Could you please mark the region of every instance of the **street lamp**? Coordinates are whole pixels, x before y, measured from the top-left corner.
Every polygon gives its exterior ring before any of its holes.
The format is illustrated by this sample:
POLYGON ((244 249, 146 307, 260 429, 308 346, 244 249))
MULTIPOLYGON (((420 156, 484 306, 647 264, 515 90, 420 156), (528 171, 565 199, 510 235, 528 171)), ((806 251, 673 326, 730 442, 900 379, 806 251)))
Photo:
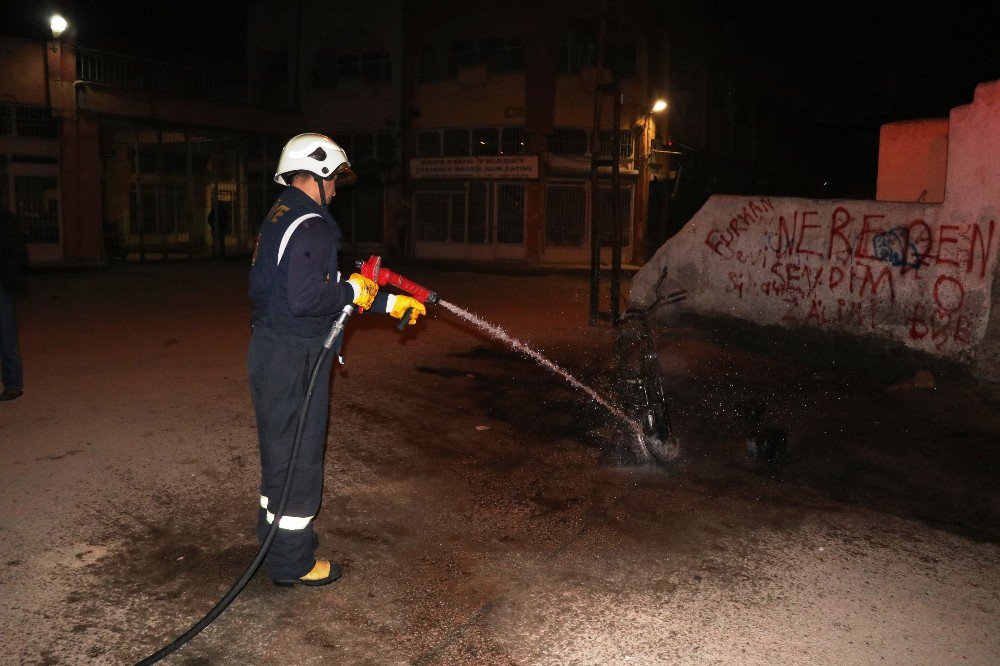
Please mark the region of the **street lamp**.
POLYGON ((68 26, 68 22, 61 15, 55 14, 50 18, 50 26, 53 38, 54 39, 59 39, 68 26))
POLYGON ((664 111, 667 107, 667 101, 663 99, 658 99, 654 104, 650 111, 654 113, 664 111))

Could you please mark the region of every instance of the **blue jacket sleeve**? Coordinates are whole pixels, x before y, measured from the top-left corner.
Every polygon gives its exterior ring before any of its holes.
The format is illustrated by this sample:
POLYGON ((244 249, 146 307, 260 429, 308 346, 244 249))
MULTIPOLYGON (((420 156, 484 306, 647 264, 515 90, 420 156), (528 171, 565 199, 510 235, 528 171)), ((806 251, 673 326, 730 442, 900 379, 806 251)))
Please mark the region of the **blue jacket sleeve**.
POLYGON ((287 282, 287 299, 290 311, 296 316, 317 316, 334 314, 342 310, 344 306, 353 302, 354 294, 351 285, 337 280, 335 248, 328 228, 322 220, 306 220, 293 233, 286 248, 288 277, 287 282), (328 270, 333 270, 333 274, 328 274, 328 270))

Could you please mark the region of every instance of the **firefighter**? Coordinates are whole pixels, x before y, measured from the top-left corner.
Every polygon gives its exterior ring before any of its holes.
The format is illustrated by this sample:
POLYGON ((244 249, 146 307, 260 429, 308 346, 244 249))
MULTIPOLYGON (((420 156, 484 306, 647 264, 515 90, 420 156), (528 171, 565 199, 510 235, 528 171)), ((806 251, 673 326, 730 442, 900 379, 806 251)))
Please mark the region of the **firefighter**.
MULTIPOLYGON (((343 281, 338 266, 340 230, 327 208, 338 186, 348 185, 356 179, 343 148, 322 134, 299 134, 287 142, 281 154, 274 179, 285 187, 261 225, 250 271, 249 294, 253 303, 252 333, 248 356, 248 374, 258 433, 262 471, 258 535, 262 542, 274 518, 287 470, 299 413, 303 405, 310 374, 336 315, 349 304, 402 318, 409 309, 409 324, 426 312, 423 304, 410 296, 379 293, 377 284, 356 272, 343 281)), ((312 524, 321 502, 332 354, 328 354, 319 373, 302 431, 300 448, 289 499, 265 563, 275 585, 325 585, 338 579, 342 571, 337 563, 314 557, 317 541, 312 524)))

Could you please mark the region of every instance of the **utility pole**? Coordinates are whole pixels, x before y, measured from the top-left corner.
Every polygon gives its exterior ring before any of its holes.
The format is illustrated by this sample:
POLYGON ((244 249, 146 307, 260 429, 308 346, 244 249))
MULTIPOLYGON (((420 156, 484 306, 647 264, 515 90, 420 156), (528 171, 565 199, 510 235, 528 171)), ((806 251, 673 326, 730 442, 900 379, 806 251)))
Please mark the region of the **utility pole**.
POLYGON ((614 324, 619 318, 621 281, 621 221, 619 217, 620 197, 620 185, 621 119, 622 95, 620 79, 617 70, 612 69, 612 81, 605 83, 603 74, 605 55, 607 48, 608 16, 608 1, 604 0, 601 4, 597 53, 594 119, 590 148, 591 156, 591 258, 590 325, 594 325, 599 318, 608 319, 614 324), (610 292, 610 311, 600 311, 601 236, 599 226, 603 213, 600 204, 600 170, 601 166, 610 166, 612 184, 610 205, 612 240, 612 280, 610 292), (613 130, 609 157, 600 157, 601 137, 601 113, 603 102, 609 95, 613 98, 613 130))

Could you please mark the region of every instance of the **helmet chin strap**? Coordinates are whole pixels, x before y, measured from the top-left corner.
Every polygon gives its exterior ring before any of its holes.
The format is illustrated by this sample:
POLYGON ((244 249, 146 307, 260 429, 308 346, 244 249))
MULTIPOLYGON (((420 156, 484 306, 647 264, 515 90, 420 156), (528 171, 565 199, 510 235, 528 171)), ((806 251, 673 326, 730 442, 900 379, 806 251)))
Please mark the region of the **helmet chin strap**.
POLYGON ((325 207, 329 204, 326 199, 324 180, 317 174, 313 173, 313 177, 318 187, 319 193, 319 197, 321 205, 325 207))

